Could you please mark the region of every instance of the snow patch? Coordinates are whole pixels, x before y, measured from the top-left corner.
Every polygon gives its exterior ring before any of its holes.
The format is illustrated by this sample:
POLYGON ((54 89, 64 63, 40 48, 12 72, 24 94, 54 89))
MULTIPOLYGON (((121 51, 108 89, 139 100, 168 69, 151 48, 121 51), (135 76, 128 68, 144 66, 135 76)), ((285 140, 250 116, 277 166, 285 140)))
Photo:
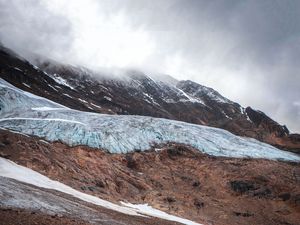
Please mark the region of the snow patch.
POLYGON ((247 120, 252 123, 252 121, 249 117, 246 111, 245 112, 245 107, 244 109, 241 105, 240 108, 241 114, 245 115, 247 120))
POLYGON ((58 91, 56 88, 49 84, 48 85, 49 87, 56 91, 58 91))
POLYGON ((62 94, 70 98, 74 98, 73 97, 65 93, 62 94))
POLYGON ((240 110, 241 114, 244 114, 244 110, 242 106, 240 106, 240 110))
POLYGON ((51 77, 55 82, 64 86, 66 86, 73 90, 76 89, 68 83, 67 80, 66 80, 58 75, 56 74, 52 75, 46 74, 51 77))
POLYGON ((31 86, 25 83, 22 83, 23 85, 29 88, 31 88, 31 86))
POLYGON ((253 122, 249 117, 247 113, 248 112, 245 112, 246 118, 248 121, 252 123, 253 122))
POLYGON ((175 88, 186 98, 188 99, 180 99, 181 102, 186 102, 188 101, 194 103, 199 103, 203 105, 205 105, 205 103, 199 99, 197 97, 197 99, 193 97, 190 96, 182 90, 178 88, 175 88))
POLYGON ((14 69, 19 71, 22 72, 23 72, 20 68, 16 67, 14 67, 14 69))
POLYGON ((129 203, 121 202, 122 205, 129 207, 133 209, 138 213, 146 215, 163 219, 171 221, 173 221, 188 225, 201 225, 201 224, 179 217, 171 215, 157 209, 152 208, 152 207, 147 204, 133 204, 129 203))
POLYGON ((156 105, 160 106, 154 99, 153 97, 148 94, 144 92, 143 91, 143 95, 147 97, 145 98, 149 98, 148 99, 144 99, 149 103, 152 104, 152 103, 156 105), (148 100, 149 99, 151 100, 151 102, 148 100))
POLYGON ((84 103, 88 103, 88 102, 80 98, 78 98, 78 100, 84 103))
POLYGON ((232 117, 228 116, 223 110, 220 111, 224 114, 222 115, 225 115, 225 117, 232 120, 232 117))
POLYGON ((112 101, 112 98, 108 97, 109 96, 104 96, 103 98, 109 101, 112 101))
POLYGON ((90 102, 91 105, 98 108, 103 108, 101 106, 91 103, 90 102))
POLYGON ((39 66, 38 68, 36 65, 31 64, 34 69, 39 70, 39 66))

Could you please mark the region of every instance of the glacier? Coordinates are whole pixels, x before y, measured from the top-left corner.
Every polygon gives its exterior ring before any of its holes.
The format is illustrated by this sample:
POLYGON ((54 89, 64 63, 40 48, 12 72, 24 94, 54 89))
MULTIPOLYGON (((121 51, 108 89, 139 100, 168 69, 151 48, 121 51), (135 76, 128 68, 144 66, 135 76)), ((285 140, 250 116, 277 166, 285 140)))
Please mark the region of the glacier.
POLYGON ((116 115, 99 114, 79 111, 71 109, 49 100, 18 89, 4 80, 0 78, 0 128, 7 129, 29 135, 34 135, 49 141, 60 141, 71 146, 86 145, 90 147, 103 149, 113 153, 125 153, 137 150, 147 150, 156 144, 164 144, 170 142, 174 142, 188 145, 210 155, 217 156, 245 158, 262 158, 274 160, 300 161, 300 157, 293 153, 282 151, 270 145, 258 141, 254 139, 236 136, 229 132, 221 129, 165 119, 142 116, 116 115))

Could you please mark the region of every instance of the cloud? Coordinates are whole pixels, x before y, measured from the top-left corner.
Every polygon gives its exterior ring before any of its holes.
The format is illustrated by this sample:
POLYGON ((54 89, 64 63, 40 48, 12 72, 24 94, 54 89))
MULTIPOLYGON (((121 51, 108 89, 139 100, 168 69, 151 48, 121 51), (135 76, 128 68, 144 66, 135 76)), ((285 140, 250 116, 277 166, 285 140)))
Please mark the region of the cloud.
POLYGON ((52 56, 56 58, 61 54, 62 50, 68 50, 70 47, 70 41, 73 37, 71 31, 71 22, 62 15, 57 14, 48 10, 42 2, 38 0, 26 0, 28 1, 16 0, 8 1, 4 0, 0 0, 0 39, 3 44, 11 48, 16 50, 20 53, 29 56, 31 51, 37 54, 48 55, 52 56))
POLYGON ((300 132, 300 108, 293 102, 299 102, 300 90, 300 71, 298 62, 300 55, 300 13, 300 2, 293 0, 282 1, 270 0, 248 0, 244 1, 230 0, 169 0, 157 1, 135 0, 105 0, 101 1, 91 0, 30 0, 26 1, 18 0, 0 0, 0 40, 6 45, 29 57, 31 52, 47 56, 63 62, 78 64, 94 68, 105 67, 136 67, 141 69, 167 73, 180 79, 191 79, 203 84, 214 88, 226 96, 246 106, 250 105, 265 112, 280 122, 288 125, 291 130, 300 132))

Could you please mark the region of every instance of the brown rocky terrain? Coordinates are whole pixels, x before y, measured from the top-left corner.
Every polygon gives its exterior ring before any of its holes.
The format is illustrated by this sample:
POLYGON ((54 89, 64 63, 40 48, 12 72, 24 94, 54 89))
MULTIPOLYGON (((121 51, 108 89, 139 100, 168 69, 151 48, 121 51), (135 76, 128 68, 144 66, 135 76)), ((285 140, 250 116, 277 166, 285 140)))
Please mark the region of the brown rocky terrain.
POLYGON ((215 157, 209 156, 189 147, 171 143, 165 146, 160 146, 145 152, 137 152, 125 154, 111 154, 98 149, 92 149, 84 146, 70 147, 60 143, 49 143, 39 139, 0 130, 0 156, 4 157, 37 171, 51 178, 71 186, 76 189, 114 202, 125 201, 133 203, 148 203, 154 207, 179 216, 205 224, 225 225, 230 224, 281 224, 298 225, 300 220, 300 170, 299 163, 282 162, 259 159, 238 159, 215 157))
POLYGON ((113 114, 123 114, 151 116, 176 120, 216 127, 225 129, 237 135, 251 137, 270 144, 282 149, 300 153, 300 134, 290 134, 286 126, 281 125, 263 113, 250 107, 243 108, 238 104, 227 99, 214 90, 191 81, 178 81, 162 75, 153 79, 140 71, 127 71, 122 79, 113 79, 111 74, 102 72, 96 72, 86 69, 45 60, 40 63, 36 63, 39 67, 34 66, 25 60, 17 56, 9 50, 2 47, 0 51, 0 77, 6 80, 19 88, 54 101, 74 109, 85 111, 113 114))

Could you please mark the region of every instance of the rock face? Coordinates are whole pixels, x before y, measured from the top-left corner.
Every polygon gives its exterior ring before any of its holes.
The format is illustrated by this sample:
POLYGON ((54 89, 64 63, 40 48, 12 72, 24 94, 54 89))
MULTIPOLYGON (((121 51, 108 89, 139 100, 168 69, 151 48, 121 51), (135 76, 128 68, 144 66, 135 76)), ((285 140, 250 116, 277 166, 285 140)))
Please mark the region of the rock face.
POLYGON ((283 149, 298 152, 300 148, 300 134, 290 134, 287 128, 279 124, 261 112, 249 108, 243 108, 238 104, 227 99, 214 90, 191 81, 178 81, 166 75, 150 75, 137 71, 119 71, 123 75, 119 77, 109 72, 96 72, 83 68, 59 64, 51 61, 38 63, 36 67, 7 49, 2 47, 0 51, 0 76, 12 84, 22 89, 47 98, 74 109, 86 111, 114 114, 151 116, 183 121, 191 123, 216 127, 225 129, 237 135, 251 137, 283 149))
MULTIPOLYGON (((0 156, 9 159, 68 185, 78 190, 113 202, 126 201, 133 203, 148 203, 154 207, 172 214, 204 224, 213 224, 224 225, 231 224, 242 225, 249 224, 263 225, 267 224, 282 225, 289 224, 296 225, 300 219, 300 190, 299 186, 300 178, 299 163, 291 163, 257 159, 237 159, 208 156, 190 147, 176 144, 170 144, 161 146, 160 150, 151 149, 144 152, 135 152, 124 154, 112 154, 82 146, 76 147, 69 147, 60 143, 49 143, 37 138, 17 134, 1 130, 0 135, 0 156)), ((80 214, 80 206, 78 206, 68 200, 68 204, 72 203, 79 215, 85 212, 91 213, 86 206, 80 214)), ((26 190, 33 188, 23 185, 20 191, 26 190)), ((161 224, 150 220, 146 224, 161 224)), ((45 199, 48 195, 43 194, 39 195, 34 194, 45 199)), ((114 219, 123 217, 115 214, 114 219)), ((26 196, 30 196, 29 191, 25 192, 26 196)), ((124 223, 131 218, 125 217, 124 223)), ((97 212, 98 217, 104 212, 97 212)), ((1 180, 2 185, 7 184, 1 180)))

